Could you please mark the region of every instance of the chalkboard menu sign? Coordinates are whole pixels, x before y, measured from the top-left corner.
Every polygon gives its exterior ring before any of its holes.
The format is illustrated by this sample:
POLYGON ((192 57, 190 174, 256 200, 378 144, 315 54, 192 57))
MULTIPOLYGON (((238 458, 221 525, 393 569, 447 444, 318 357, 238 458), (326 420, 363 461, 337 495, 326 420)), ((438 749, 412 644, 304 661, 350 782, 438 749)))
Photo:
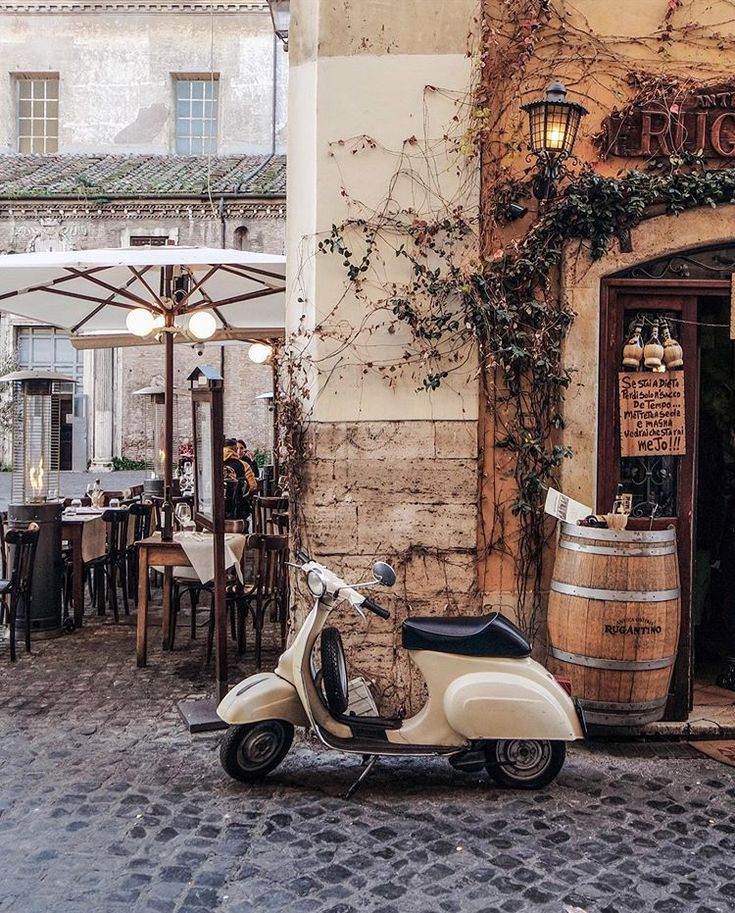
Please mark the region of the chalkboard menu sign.
POLYGON ((620 372, 619 378, 620 440, 622 457, 660 456, 682 455, 686 454, 684 370, 661 372, 620 372))

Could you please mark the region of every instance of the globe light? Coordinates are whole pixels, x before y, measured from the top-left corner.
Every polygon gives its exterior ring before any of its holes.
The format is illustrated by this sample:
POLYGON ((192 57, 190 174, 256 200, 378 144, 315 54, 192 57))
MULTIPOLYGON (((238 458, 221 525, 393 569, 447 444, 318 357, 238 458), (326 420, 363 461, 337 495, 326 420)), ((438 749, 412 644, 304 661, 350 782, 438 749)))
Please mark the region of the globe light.
POLYGON ((255 363, 260 364, 264 363, 271 357, 272 349, 269 345, 261 343, 253 343, 248 350, 248 358, 255 363))
POLYGON ((150 311, 145 308, 135 308, 129 312, 126 318, 126 325, 129 332, 136 336, 143 337, 147 336, 154 330, 154 316, 150 311))
POLYGON ((153 331, 156 332, 162 330, 165 326, 165 318, 163 314, 155 314, 153 322, 153 331))
POLYGON ((217 322, 214 316, 208 311, 200 311, 193 314, 190 318, 188 324, 188 332, 198 340, 206 340, 212 337, 217 329, 217 322))

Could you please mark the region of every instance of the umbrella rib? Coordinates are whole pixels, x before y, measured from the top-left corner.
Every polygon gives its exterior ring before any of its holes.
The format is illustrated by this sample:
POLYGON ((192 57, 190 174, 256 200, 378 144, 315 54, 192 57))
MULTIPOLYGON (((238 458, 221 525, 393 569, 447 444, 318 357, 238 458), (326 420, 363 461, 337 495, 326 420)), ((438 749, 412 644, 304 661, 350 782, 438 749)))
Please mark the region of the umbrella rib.
POLYGON ((76 292, 53 288, 46 288, 42 290, 49 294, 73 298, 79 300, 89 301, 101 306, 109 305, 122 308, 129 310, 134 310, 133 304, 114 302, 110 300, 98 298, 76 292))
MULTIPOLYGON (((188 291, 185 300, 188 301, 191 296, 196 292, 200 290, 210 277, 215 274, 220 267, 218 266, 214 266, 188 291)), ((204 292, 202 291, 203 296, 207 297, 204 292)))
MULTIPOLYGON (((227 330, 232 329, 226 318, 221 313, 213 301, 210 295, 201 286, 199 290, 202 297, 203 301, 207 303, 223 324, 223 328, 227 330)), ((195 289, 192 289, 186 300, 188 301, 195 289)), ((200 287, 204 281, 203 279, 200 287)), ((216 270, 212 270, 213 273, 216 270)))
MULTIPOLYGON (((24 294, 39 291, 51 291, 51 286, 70 281, 76 277, 72 275, 65 275, 51 280, 47 283, 14 290, 0 295, 0 300, 4 300, 12 297, 16 297, 24 294)), ((89 274, 96 272, 102 271, 108 267, 99 267, 89 270, 89 274)))
POLYGON ((227 264, 220 267, 224 271, 229 272, 241 277, 250 278, 254 281, 260 281, 254 276, 249 275, 254 274, 265 276, 279 281, 285 283, 284 276, 268 271, 248 266, 239 267, 238 265, 227 264))
MULTIPOLYGON (((151 302, 134 294, 128 290, 128 286, 133 282, 135 277, 123 286, 116 287, 97 278, 84 271, 79 271, 72 268, 67 268, 79 278, 86 279, 95 284, 113 293, 113 296, 118 295, 122 295, 142 307, 150 308, 151 302)), ((107 303, 114 303, 111 300, 107 303)))
POLYGON ((190 313, 194 311, 224 306, 230 304, 246 301, 275 294, 283 293, 284 288, 267 288, 255 291, 225 299, 220 300, 216 302, 201 300, 187 307, 182 313, 190 313))
POLYGON ((139 281, 143 284, 150 294, 154 301, 162 307, 163 304, 158 295, 153 290, 147 281, 144 277, 144 274, 150 270, 152 266, 146 266, 140 271, 133 266, 129 266, 130 270, 139 281))

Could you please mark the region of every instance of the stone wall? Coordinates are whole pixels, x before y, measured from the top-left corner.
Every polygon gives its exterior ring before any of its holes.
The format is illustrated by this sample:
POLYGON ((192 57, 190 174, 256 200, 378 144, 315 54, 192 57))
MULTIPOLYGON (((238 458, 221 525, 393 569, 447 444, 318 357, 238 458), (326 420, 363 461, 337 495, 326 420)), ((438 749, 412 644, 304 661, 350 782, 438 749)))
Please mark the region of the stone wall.
POLYGON ((395 567, 399 579, 394 590, 378 588, 371 595, 392 612, 389 622, 370 615, 366 624, 351 608, 343 606, 337 624, 347 636, 352 672, 371 678, 385 706, 395 711, 418 707, 423 689, 400 647, 400 624, 408 615, 475 614, 481 604, 475 582, 477 503, 477 424, 465 421, 316 422, 309 426, 311 456, 306 466, 302 534, 305 550, 353 580, 369 579, 373 561, 384 558, 395 567))

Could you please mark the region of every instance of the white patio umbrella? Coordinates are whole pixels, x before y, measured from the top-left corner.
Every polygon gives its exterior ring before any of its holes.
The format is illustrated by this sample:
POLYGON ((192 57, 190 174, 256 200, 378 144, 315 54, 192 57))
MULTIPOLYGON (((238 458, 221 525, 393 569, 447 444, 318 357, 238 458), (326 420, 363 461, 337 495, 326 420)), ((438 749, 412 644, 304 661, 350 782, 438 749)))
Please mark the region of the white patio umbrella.
MULTIPOLYGON (((0 255, 0 310, 67 330, 76 348, 113 347, 160 341, 165 345, 165 443, 164 480, 166 499, 170 506, 173 452, 173 354, 175 341, 206 340, 223 341, 241 339, 263 340, 278 339, 283 335, 285 312, 285 257, 232 250, 165 246, 0 255)), ((218 530, 214 542, 215 565, 220 571, 215 589, 215 611, 217 631, 216 681, 219 698, 227 690, 226 656, 223 531, 218 530)), ((170 604, 170 569, 167 569, 164 602, 170 604)))
POLYGON ((282 256, 224 249, 164 246, 45 252, 0 255, 0 310, 67 330, 76 348, 118 347, 163 342, 165 346, 166 434, 164 481, 168 493, 172 479, 173 385, 173 342, 279 339, 283 334, 285 314, 285 260, 282 256))

